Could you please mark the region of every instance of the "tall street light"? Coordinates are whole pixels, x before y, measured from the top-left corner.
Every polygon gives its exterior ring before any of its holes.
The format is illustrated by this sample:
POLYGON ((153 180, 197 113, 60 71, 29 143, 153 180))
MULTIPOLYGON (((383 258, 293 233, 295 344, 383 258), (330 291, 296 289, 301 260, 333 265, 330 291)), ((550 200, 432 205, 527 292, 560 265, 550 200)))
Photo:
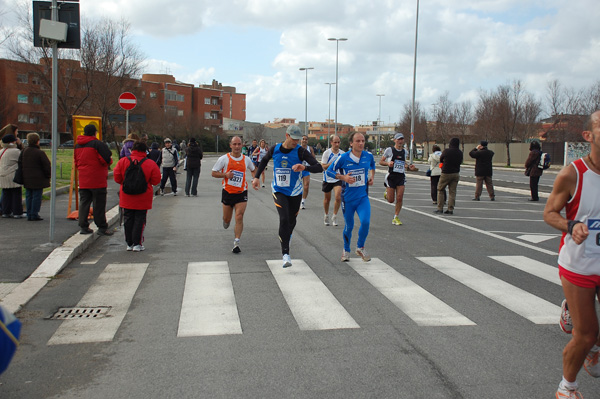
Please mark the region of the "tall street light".
POLYGON ((379 111, 377 123, 377 147, 379 150, 380 146, 380 130, 381 110, 381 98, 386 95, 384 94, 377 94, 375 95, 379 97, 379 111))
POLYGON ((324 83, 329 86, 329 102, 328 117, 328 121, 327 140, 327 148, 331 147, 330 146, 330 126, 331 112, 330 108, 331 100, 331 85, 335 85, 335 82, 331 83, 324 83))
POLYGON ((308 70, 312 70, 315 68, 313 67, 303 67, 298 69, 301 71, 305 71, 306 78, 305 87, 305 125, 304 132, 307 137, 307 131, 308 126, 307 113, 307 100, 308 96, 307 91, 308 84, 307 82, 308 70))
POLYGON ((337 134, 337 123, 338 117, 337 119, 338 97, 338 86, 339 88, 338 79, 338 63, 339 45, 339 41, 346 41, 349 39, 345 38, 328 38, 329 41, 336 41, 336 80, 335 85, 336 83, 336 88, 335 95, 336 93, 335 102, 335 134, 337 134))
POLYGON ((410 164, 413 160, 413 148, 414 136, 415 114, 415 102, 416 80, 417 54, 418 30, 419 1, 417 0, 416 16, 415 35, 414 57, 413 74, 413 87, 412 98, 411 121, 411 131, 410 154, 410 164))

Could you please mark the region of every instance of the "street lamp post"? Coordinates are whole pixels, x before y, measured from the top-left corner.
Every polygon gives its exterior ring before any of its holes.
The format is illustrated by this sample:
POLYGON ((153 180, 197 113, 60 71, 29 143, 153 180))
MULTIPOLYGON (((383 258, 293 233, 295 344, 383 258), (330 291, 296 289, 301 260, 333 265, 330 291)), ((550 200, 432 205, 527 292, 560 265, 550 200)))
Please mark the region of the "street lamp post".
POLYGON ((328 38, 329 41, 336 41, 336 80, 335 85, 336 83, 335 100, 335 134, 337 134, 337 123, 338 117, 337 119, 338 98, 338 89, 339 85, 338 80, 338 63, 339 45, 339 41, 346 41, 349 39, 345 38, 328 38))
POLYGON ((411 131, 410 154, 410 164, 413 160, 413 148, 414 136, 415 114, 415 102, 416 80, 417 54, 418 32, 418 26, 419 4, 419 0, 417 0, 416 16, 415 35, 414 57, 413 74, 413 85, 412 98, 411 121, 411 131))
POLYGON ((307 91, 308 84, 307 82, 308 70, 311 70, 315 68, 313 67, 303 67, 298 69, 301 71, 305 71, 306 78, 305 85, 305 123, 304 132, 307 137, 307 131, 308 124, 307 115, 307 100, 308 96, 307 91))
POLYGON ((380 130, 381 110, 381 97, 385 96, 385 94, 377 94, 375 95, 379 97, 379 111, 377 123, 377 148, 380 149, 380 130))
POLYGON ((334 81, 333 83, 324 83, 329 86, 329 98, 328 117, 328 121, 327 140, 327 148, 331 147, 330 146, 330 126, 331 112, 330 108, 331 100, 331 85, 335 85, 334 81))

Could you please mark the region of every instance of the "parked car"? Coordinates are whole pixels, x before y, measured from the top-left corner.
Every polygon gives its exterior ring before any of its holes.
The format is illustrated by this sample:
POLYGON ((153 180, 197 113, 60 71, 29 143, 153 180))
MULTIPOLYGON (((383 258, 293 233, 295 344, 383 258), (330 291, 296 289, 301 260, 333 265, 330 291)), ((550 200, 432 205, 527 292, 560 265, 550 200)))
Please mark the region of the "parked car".
POLYGON ((68 140, 60 145, 60 147, 65 148, 73 148, 74 144, 74 141, 72 140, 68 140))
POLYGON ((40 147, 51 147, 52 143, 50 139, 40 139, 39 142, 40 147))

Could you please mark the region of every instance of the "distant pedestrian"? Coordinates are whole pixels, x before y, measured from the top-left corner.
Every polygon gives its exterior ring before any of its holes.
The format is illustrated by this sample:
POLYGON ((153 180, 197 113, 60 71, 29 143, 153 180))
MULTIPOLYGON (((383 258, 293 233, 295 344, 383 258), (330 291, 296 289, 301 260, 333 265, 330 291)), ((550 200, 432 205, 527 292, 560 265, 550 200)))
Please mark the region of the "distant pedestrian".
POLYGON ((186 197, 192 196, 196 197, 198 193, 197 192, 198 181, 201 169, 201 161, 203 157, 203 153, 195 138, 189 138, 189 145, 186 146, 186 171, 187 173, 186 178, 185 193, 186 197))
POLYGON ((21 162, 23 173, 23 180, 26 193, 27 221, 39 221, 44 220, 38 215, 41 208, 43 189, 50 186, 51 170, 52 172, 51 164, 45 152, 40 149, 39 144, 40 136, 35 132, 27 134, 27 146, 23 151, 21 155, 21 162))
POLYGON ((470 157, 476 159, 475 168, 476 184, 474 200, 479 202, 483 188, 483 184, 485 181, 486 189, 491 201, 495 201, 495 193, 492 178, 493 172, 492 159, 494 155, 494 152, 488 149, 488 141, 482 140, 478 146, 469 152, 470 157))
POLYGON ((187 145, 185 140, 182 140, 180 145, 181 153, 181 158, 182 160, 186 158, 187 154, 187 145))
MULTIPOLYGON (((310 179, 310 171, 304 170, 301 175, 302 176, 303 188, 302 198, 301 205, 301 209, 306 209, 306 205, 305 202, 308 196, 309 191, 310 179)), ((308 136, 304 135, 303 134, 300 145, 312 155, 314 156, 314 149, 308 145, 308 136)), ((305 161, 304 161, 305 166, 310 165, 305 161)), ((263 188, 264 186, 264 180, 263 182, 263 188)))
POLYGON ((162 166, 162 179, 160 183, 160 194, 164 196, 164 189, 168 178, 170 180, 171 188, 174 196, 178 195, 177 194, 177 184, 176 173, 179 160, 177 150, 172 147, 172 143, 171 139, 167 138, 164 141, 165 147, 162 149, 160 159, 159 165, 162 166))
POLYGON ((160 154, 159 145, 157 142, 153 142, 150 149, 148 153, 148 158, 155 162, 158 166, 158 161, 160 157, 160 154))
POLYGON ((3 193, 2 200, 2 218, 13 218, 18 219, 22 218, 23 211, 22 202, 22 186, 13 181, 18 165, 21 152, 17 147, 17 138, 12 134, 7 134, 2 137, 2 150, 0 153, 0 187, 3 193))
MULTIPOLYGON (((323 173, 323 177, 322 190, 324 194, 324 200, 323 204, 324 208, 324 222, 325 226, 329 226, 330 222, 329 216, 329 212, 332 190, 334 194, 334 201, 333 214, 331 220, 332 226, 338 226, 337 215, 341 205, 341 194, 343 182, 342 181, 329 176, 325 173, 323 173)), ((324 171, 340 156, 345 153, 340 148, 341 139, 336 135, 331 135, 330 140, 331 148, 326 150, 322 155, 321 164, 324 171)))
POLYGON ((146 158, 147 147, 145 143, 138 141, 133 144, 131 153, 128 157, 120 159, 114 170, 114 179, 116 183, 121 184, 119 199, 119 206, 123 209, 125 238, 127 246, 127 251, 139 252, 145 250, 143 233, 145 228, 147 217, 147 211, 152 208, 153 198, 153 186, 160 182, 160 170, 156 163, 146 158), (138 194, 129 194, 123 191, 123 185, 128 168, 134 163, 139 163, 142 170, 147 184, 147 188, 145 192, 138 194))
MULTIPOLYGON (((432 148, 433 153, 429 155, 428 161, 430 173, 430 177, 431 197, 434 205, 437 205, 437 201, 438 195, 437 187, 439 182, 442 171, 440 166, 441 148, 437 145, 433 145, 432 148)), ((444 194, 443 201, 445 204, 446 200, 446 190, 444 190, 443 193, 444 194)))
POLYGON ((543 173, 543 169, 538 167, 538 166, 542 152, 540 143, 537 141, 532 141, 529 148, 530 152, 528 157, 525 163, 525 175, 530 177, 530 186, 531 198, 527 199, 530 201, 539 201, 538 187, 540 178, 543 173))
POLYGON ((130 155, 133 147, 133 144, 137 141, 139 141, 139 137, 138 135, 134 133, 130 133, 127 137, 123 142, 123 145, 120 152, 119 157, 120 158, 126 157, 130 155))
POLYGON ((84 129, 84 134, 77 137, 76 145, 74 151, 74 159, 75 165, 78 171, 79 181, 79 192, 80 196, 79 219, 80 234, 90 234, 93 232, 89 227, 88 215, 91 206, 93 203, 93 218, 96 225, 98 227, 97 234, 110 236, 114 233, 109 230, 106 215, 108 167, 112 164, 112 154, 106 143, 99 140, 96 137, 97 127, 92 124, 88 124, 84 129))
POLYGON ((457 188, 460 177, 460 166, 463 161, 463 152, 459 149, 460 141, 458 138, 452 138, 449 143, 449 147, 443 151, 440 157, 440 162, 442 166, 442 173, 438 185, 438 202, 436 211, 434 213, 440 214, 443 213, 452 215, 455 207, 455 205, 457 188), (443 192, 447 186, 448 188, 448 208, 444 213, 443 208, 444 203, 443 200, 443 192))

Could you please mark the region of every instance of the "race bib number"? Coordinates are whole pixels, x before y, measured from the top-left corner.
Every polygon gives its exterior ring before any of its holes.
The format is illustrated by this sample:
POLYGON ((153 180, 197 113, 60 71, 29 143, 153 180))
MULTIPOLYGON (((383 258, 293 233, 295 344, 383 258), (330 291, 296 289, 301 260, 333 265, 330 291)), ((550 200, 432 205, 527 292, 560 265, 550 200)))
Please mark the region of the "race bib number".
POLYGON ((396 160, 395 162, 394 160, 393 171, 393 172, 400 173, 405 173, 405 163, 404 161, 396 160))
POLYGON ((288 187, 290 186, 291 176, 291 168, 276 168, 275 171, 276 185, 280 187, 288 187))
POLYGON ((585 247, 585 257, 593 257, 597 258, 600 257, 600 219, 590 219, 587 221, 587 225, 589 232, 588 237, 584 243, 585 247))
POLYGON ((227 180, 229 185, 234 187, 241 188, 243 183, 244 173, 236 170, 233 170, 233 177, 227 180))
POLYGON ((358 169, 354 170, 350 170, 349 175, 355 179, 354 183, 349 184, 349 187, 360 187, 365 185, 365 170, 363 169, 358 169))

